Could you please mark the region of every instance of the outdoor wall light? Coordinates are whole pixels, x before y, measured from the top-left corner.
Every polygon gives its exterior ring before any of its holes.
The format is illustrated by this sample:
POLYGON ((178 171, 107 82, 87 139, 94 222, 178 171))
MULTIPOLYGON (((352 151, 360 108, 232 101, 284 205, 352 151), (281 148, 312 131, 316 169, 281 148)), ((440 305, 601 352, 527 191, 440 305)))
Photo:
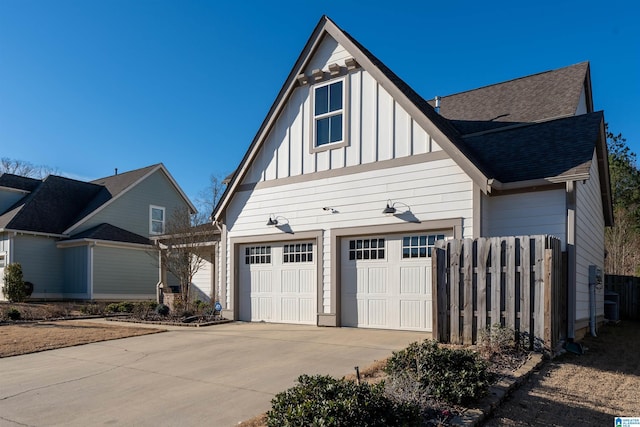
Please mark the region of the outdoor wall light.
POLYGON ((402 202, 393 202, 389 199, 387 202, 386 207, 383 209, 382 214, 389 216, 391 215, 395 215, 397 211, 396 206, 398 205, 406 207, 406 211, 404 212, 410 212, 411 210, 410 206, 402 202))
POLYGON ((276 217, 272 214, 271 214, 266 224, 268 226, 274 226, 278 225, 278 222, 276 217))

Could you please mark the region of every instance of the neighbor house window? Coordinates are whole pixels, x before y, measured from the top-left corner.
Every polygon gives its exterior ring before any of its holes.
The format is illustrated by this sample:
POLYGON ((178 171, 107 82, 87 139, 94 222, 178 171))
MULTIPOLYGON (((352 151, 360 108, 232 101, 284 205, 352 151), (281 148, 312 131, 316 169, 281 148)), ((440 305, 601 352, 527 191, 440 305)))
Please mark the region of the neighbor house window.
POLYGON ((254 264, 271 264, 271 246, 255 246, 253 247, 245 247, 245 262, 247 265, 254 264))
POLYGON ((402 258, 424 258, 431 257, 432 250, 435 244, 436 240, 441 240, 445 237, 442 233, 438 235, 423 235, 407 236, 403 237, 402 252, 402 258))
POLYGON ((340 80, 320 86, 314 88, 314 120, 315 146, 320 147, 325 145, 344 141, 344 81, 340 80))
POLYGON ((313 262, 313 243, 297 243, 295 244, 290 244, 284 245, 283 252, 283 263, 313 262))
POLYGON ((349 241, 349 260, 368 260, 385 259, 385 239, 381 238, 375 238, 373 239, 357 239, 349 241))
POLYGON ((150 234, 163 234, 165 231, 165 221, 166 223, 165 209, 164 207, 154 206, 150 206, 150 234))
POLYGON ((4 254, 0 254, 0 268, 4 268, 6 265, 6 255, 4 254))

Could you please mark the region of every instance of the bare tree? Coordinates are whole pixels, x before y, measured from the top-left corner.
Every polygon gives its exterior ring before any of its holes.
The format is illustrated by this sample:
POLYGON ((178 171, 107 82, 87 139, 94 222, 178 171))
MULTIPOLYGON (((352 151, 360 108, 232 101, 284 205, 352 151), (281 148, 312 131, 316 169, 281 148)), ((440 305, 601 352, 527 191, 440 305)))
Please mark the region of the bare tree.
POLYGON ((57 170, 48 166, 42 165, 35 165, 29 162, 21 160, 4 157, 0 159, 0 173, 8 173, 26 177, 42 179, 51 174, 57 173, 57 170))
POLYGON ((193 278, 206 262, 204 255, 207 250, 207 244, 212 242, 217 230, 210 222, 202 224, 195 224, 195 216, 186 208, 173 210, 165 225, 165 234, 156 239, 156 244, 160 252, 160 261, 165 268, 178 279, 180 290, 180 301, 185 309, 189 309, 192 300, 191 289, 193 278))
POLYGON ((607 251, 607 255, 605 261, 605 270, 608 274, 619 275, 627 275, 631 276, 640 274, 640 233, 632 215, 622 207, 617 207, 614 211, 614 226, 605 228, 605 239, 607 251))
POLYGON ((207 187, 200 192, 196 200, 196 204, 204 217, 205 215, 207 220, 212 213, 225 190, 224 178, 219 174, 211 174, 207 187))

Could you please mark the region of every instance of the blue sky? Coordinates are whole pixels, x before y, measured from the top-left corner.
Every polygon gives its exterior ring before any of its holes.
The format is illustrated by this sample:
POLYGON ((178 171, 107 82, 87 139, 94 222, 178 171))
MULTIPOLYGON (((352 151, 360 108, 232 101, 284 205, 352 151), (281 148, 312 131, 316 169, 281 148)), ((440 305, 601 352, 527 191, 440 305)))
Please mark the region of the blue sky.
POLYGON ((363 44, 426 99, 445 95, 590 60, 595 109, 604 111, 611 130, 623 134, 632 150, 640 154, 640 27, 637 23, 638 7, 631 1, 457 1, 298 1, 244 2, 137 0, 0 0, 0 156, 51 166, 64 175, 80 179, 92 179, 113 174, 114 168, 124 171, 163 162, 190 198, 196 199, 211 174, 224 175, 235 170, 318 20, 324 13, 363 44))

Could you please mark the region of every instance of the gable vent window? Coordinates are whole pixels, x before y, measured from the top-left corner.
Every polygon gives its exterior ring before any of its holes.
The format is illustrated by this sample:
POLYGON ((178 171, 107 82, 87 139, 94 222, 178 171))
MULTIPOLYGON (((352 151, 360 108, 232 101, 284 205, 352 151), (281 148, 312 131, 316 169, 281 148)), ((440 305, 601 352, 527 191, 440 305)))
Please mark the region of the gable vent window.
POLYGON ((165 229, 165 223, 166 219, 165 212, 165 208, 157 206, 150 206, 150 234, 163 234, 165 229))
POLYGON ((343 141, 344 123, 344 82, 341 80, 314 88, 314 110, 315 132, 315 143, 316 147, 343 141))

